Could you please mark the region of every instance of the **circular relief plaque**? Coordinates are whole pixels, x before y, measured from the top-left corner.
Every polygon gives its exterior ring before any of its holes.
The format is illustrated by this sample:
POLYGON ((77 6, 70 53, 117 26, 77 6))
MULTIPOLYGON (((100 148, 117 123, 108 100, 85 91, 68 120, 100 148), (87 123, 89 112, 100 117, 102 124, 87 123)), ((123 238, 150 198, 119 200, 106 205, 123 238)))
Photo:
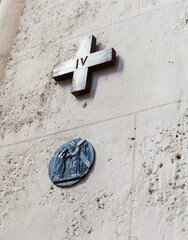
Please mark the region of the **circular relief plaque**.
POLYGON ((55 153, 50 162, 49 167, 49 176, 52 182, 58 186, 69 186, 76 183, 82 179, 89 171, 91 168, 94 161, 94 149, 92 145, 86 140, 82 139, 78 138, 80 139, 76 139, 69 141, 60 147, 55 153))

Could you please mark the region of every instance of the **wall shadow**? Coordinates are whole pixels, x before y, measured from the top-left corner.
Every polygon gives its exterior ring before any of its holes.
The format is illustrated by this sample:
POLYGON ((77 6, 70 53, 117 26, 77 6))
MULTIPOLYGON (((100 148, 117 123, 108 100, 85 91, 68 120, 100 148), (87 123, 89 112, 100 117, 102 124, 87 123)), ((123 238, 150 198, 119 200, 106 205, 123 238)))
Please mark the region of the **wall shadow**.
POLYGON ((116 57, 116 62, 115 66, 110 67, 108 68, 93 72, 92 75, 90 91, 90 93, 83 95, 77 97, 78 101, 79 100, 87 101, 89 97, 91 99, 95 97, 97 87, 99 78, 101 78, 101 76, 108 77, 108 75, 114 75, 118 72, 122 72, 124 67, 124 63, 123 59, 119 56, 116 57))

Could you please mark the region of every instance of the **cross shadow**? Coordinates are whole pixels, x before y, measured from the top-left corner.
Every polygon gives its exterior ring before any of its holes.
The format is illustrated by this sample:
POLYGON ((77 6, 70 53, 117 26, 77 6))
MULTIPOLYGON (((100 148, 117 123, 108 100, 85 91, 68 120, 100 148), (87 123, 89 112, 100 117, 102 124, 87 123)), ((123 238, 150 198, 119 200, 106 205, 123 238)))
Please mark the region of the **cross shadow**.
POLYGON ((99 78, 102 76, 108 76, 109 74, 113 75, 111 74, 115 75, 116 72, 122 72, 124 67, 124 63, 122 58, 119 56, 116 57, 116 62, 115 66, 100 70, 96 71, 93 72, 92 75, 90 90, 91 91, 87 94, 86 94, 79 96, 75 97, 79 100, 83 100, 84 101, 90 98, 90 99, 95 97, 97 87, 99 78))
POLYGON ((59 85, 61 88, 70 87, 70 92, 71 94, 71 90, 72 78, 68 78, 65 80, 58 81, 56 82, 58 86, 59 85))
MULTIPOLYGON (((124 64, 123 60, 120 56, 116 56, 116 62, 115 66, 109 67, 105 69, 100 69, 102 70, 95 71, 92 73, 90 89, 90 92, 87 94, 82 95, 75 97, 78 101, 81 100, 81 101, 85 101, 89 99, 91 99, 95 97, 97 87, 99 78, 102 76, 106 77, 110 74, 113 75, 117 72, 122 72, 124 67, 124 64)), ((57 84, 63 88, 71 86, 70 87, 70 92, 71 90, 72 78, 70 78, 62 81, 58 81, 57 84)), ((99 50, 99 47, 98 48, 99 50)))

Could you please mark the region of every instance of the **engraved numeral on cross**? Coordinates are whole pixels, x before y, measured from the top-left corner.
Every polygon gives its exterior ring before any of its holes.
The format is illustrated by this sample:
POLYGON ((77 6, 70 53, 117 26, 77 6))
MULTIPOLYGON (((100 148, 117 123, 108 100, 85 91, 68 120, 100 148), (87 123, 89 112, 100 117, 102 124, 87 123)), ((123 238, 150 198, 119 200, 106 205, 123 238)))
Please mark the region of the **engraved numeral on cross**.
POLYGON ((80 59, 82 64, 83 67, 88 57, 87 55, 84 60, 83 58, 79 59, 77 59, 76 64, 76 69, 78 69, 79 62, 80 59))
POLYGON ((61 63, 55 66, 53 72, 53 77, 56 81, 63 80, 73 77, 72 84, 72 89, 71 93, 76 96, 88 93, 90 89, 91 79, 92 72, 98 70, 109 67, 114 66, 116 61, 116 51, 112 48, 107 50, 103 50, 95 52, 96 44, 96 38, 92 35, 81 39, 80 44, 76 56, 78 58, 61 63))

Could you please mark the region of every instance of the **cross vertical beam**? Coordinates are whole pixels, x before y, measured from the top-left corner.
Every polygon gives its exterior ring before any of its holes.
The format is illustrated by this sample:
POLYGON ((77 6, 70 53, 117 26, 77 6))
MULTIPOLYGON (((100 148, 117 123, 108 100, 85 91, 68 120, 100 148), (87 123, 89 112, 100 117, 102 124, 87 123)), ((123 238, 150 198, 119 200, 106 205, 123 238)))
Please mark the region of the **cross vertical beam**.
MULTIPOLYGON (((86 68, 78 69, 78 68, 74 71, 73 75, 72 88, 71 93, 76 96, 79 95, 84 94, 89 92, 91 81, 91 70, 90 72, 89 68, 86 68)), ((83 67, 84 66, 87 60, 89 54, 95 51, 96 45, 96 39, 92 34, 91 36, 80 39, 79 47, 77 51, 76 58, 77 56, 77 67, 79 67, 80 63, 83 67)))

